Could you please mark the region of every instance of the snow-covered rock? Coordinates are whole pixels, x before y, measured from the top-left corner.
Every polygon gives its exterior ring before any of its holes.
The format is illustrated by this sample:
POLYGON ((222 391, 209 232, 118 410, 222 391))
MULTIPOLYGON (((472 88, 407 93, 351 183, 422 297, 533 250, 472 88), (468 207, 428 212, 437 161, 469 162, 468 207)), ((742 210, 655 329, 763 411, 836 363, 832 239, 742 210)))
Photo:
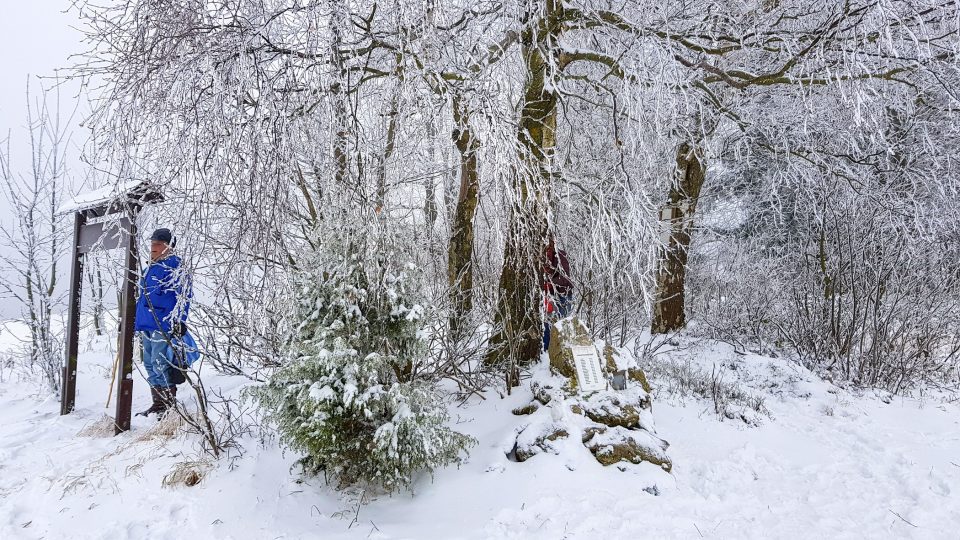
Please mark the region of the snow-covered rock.
POLYGON ((579 393, 571 346, 594 346, 586 326, 576 318, 568 317, 553 324, 549 353, 549 373, 544 369, 535 369, 530 387, 531 403, 513 409, 514 414, 530 418, 519 432, 509 454, 515 461, 522 462, 542 453, 560 454, 569 446, 556 441, 569 438, 580 441, 596 460, 604 466, 623 462, 635 464, 649 462, 670 472, 673 464, 666 452, 669 443, 657 436, 653 419, 650 387, 637 363, 622 352, 608 345, 602 347, 605 375, 621 374, 625 388, 614 391, 610 386, 605 390, 586 393, 579 393))

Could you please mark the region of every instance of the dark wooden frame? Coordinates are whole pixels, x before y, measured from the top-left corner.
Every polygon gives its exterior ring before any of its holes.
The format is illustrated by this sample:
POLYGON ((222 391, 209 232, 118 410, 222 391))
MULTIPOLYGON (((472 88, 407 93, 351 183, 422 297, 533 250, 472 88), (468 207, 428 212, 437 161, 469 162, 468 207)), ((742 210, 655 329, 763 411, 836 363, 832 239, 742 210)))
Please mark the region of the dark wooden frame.
POLYGON ((79 327, 83 264, 86 254, 98 247, 103 249, 126 248, 125 271, 120 310, 120 324, 119 361, 115 421, 115 434, 130 430, 133 381, 134 321, 138 279, 137 258, 137 230, 136 219, 145 204, 162 200, 162 196, 145 183, 105 202, 99 202, 90 207, 77 209, 74 213, 74 227, 67 334, 61 401, 61 415, 69 414, 75 407, 76 382, 78 357, 79 327), (116 214, 124 215, 106 221, 99 219, 116 214))

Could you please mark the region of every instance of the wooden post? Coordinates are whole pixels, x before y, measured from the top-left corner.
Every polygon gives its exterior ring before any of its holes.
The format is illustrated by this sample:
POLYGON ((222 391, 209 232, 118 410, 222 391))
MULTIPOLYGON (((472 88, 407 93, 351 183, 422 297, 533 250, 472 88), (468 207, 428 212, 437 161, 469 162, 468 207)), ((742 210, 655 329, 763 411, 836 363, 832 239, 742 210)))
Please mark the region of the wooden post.
POLYGON ((61 401, 61 415, 69 414, 74 410, 75 402, 78 355, 80 304, 82 289, 82 273, 84 256, 79 250, 80 232, 86 221, 86 214, 78 211, 75 215, 75 223, 73 239, 70 290, 66 348, 62 376, 61 401))
MULTIPOLYGON (((126 274, 124 280, 121 309, 121 321, 119 355, 119 363, 115 420, 115 435, 130 429, 132 401, 133 380, 132 376, 134 341, 134 325, 136 305, 136 289, 139 279, 137 268, 137 228, 135 220, 131 219, 128 224, 126 254, 126 274)), ((139 208, 134 208, 134 216, 138 212, 139 208)))
POLYGON ((70 307, 68 319, 66 353, 62 375, 63 379, 61 402, 61 415, 68 414, 74 410, 78 356, 79 327, 83 258, 91 249, 107 249, 126 248, 126 263, 120 309, 121 324, 118 348, 119 370, 114 380, 117 384, 117 396, 115 420, 115 435, 130 429, 133 381, 132 377, 134 342, 134 328, 136 289, 139 279, 137 267, 136 219, 144 204, 163 200, 162 195, 145 182, 119 193, 105 194, 96 201, 73 210, 75 217, 74 241, 72 251, 74 259, 71 274, 70 307), (106 220, 107 215, 124 214, 114 221, 106 220))

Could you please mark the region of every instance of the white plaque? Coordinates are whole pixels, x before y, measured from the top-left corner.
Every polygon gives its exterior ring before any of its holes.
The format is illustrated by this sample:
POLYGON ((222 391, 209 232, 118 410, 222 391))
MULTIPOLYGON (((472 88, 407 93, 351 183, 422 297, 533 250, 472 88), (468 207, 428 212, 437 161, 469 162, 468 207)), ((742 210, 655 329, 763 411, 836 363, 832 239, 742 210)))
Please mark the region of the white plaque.
POLYGON ((595 347, 591 346, 572 346, 571 349, 577 374, 578 386, 581 393, 606 389, 606 381, 601 368, 599 359, 595 347))

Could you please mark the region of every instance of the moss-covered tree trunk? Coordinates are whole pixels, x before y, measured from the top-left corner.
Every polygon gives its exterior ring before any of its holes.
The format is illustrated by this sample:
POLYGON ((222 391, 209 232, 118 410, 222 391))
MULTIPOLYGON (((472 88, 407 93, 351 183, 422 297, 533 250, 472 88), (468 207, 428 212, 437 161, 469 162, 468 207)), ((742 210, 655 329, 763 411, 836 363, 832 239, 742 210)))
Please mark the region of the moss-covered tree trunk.
POLYGON ((400 89, 398 87, 392 97, 390 103, 390 108, 388 112, 389 118, 386 133, 386 138, 383 152, 379 159, 377 171, 377 191, 375 205, 378 213, 386 207, 387 191, 387 168, 395 150, 396 146, 397 120, 399 112, 399 95, 400 89))
POLYGON ((694 217, 700 193, 705 177, 706 167, 698 148, 688 143, 683 143, 678 147, 674 182, 672 181, 666 203, 662 208, 660 218, 669 235, 659 253, 656 280, 655 302, 651 327, 651 333, 662 334, 678 330, 685 326, 685 275, 694 217))
POLYGON ((347 87, 346 68, 342 52, 343 42, 341 30, 347 18, 341 1, 332 3, 333 10, 329 28, 332 36, 330 52, 333 70, 333 78, 330 88, 334 113, 333 138, 334 178, 336 186, 344 186, 349 176, 348 150, 349 146, 349 88, 347 87))
POLYGON ((452 137, 458 152, 460 164, 460 184, 458 197, 448 248, 448 275, 451 307, 450 320, 451 333, 456 337, 461 333, 463 319, 472 309, 474 228, 474 221, 479 200, 479 177, 478 156, 479 142, 470 124, 470 114, 460 97, 453 96, 453 112, 454 126, 452 137))
POLYGON ((553 155, 556 141, 557 97, 553 89, 554 70, 559 64, 554 48, 560 36, 562 15, 560 6, 552 0, 528 2, 528 24, 521 37, 526 69, 526 81, 518 132, 518 166, 513 178, 512 193, 513 200, 499 286, 500 294, 486 360, 488 364, 505 365, 509 384, 517 385, 516 366, 538 359, 542 348, 542 295, 540 284, 541 261, 547 235, 548 193, 553 172, 553 155))

